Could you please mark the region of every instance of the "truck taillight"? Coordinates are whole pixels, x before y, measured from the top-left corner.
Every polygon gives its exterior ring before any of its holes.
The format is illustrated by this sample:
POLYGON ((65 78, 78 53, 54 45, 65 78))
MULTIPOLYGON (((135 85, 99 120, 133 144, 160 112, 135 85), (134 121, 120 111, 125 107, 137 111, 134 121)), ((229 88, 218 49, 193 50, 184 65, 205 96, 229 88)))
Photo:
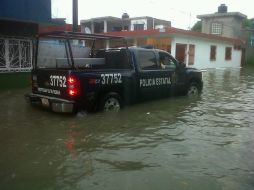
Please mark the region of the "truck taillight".
POLYGON ((71 75, 67 77, 67 92, 70 97, 77 97, 80 93, 80 82, 77 77, 76 77, 72 75, 71 75))

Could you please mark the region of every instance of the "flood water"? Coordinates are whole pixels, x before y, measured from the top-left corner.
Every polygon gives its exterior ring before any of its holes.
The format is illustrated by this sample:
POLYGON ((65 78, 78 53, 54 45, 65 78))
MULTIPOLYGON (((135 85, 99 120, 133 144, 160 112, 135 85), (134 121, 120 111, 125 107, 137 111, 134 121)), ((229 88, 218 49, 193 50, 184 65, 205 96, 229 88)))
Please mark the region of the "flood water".
POLYGON ((254 190, 254 69, 234 69, 232 70, 208 70, 203 73, 204 89, 200 98, 192 99, 185 97, 176 97, 139 104, 128 107, 118 113, 105 113, 90 114, 80 113, 75 116, 67 116, 44 111, 32 107, 25 102, 23 96, 30 89, 0 91, 0 190, 7 190, 103 190, 223 190, 254 190))

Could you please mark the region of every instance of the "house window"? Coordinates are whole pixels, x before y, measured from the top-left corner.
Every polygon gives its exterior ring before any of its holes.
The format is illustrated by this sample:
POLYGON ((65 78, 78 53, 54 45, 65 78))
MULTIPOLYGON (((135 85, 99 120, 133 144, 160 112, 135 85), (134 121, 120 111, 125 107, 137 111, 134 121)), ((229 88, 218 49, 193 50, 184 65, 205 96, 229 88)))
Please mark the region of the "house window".
POLYGON ((254 34, 253 36, 250 40, 250 46, 254 46, 254 34))
POLYGON ((134 31, 140 30, 144 30, 144 24, 134 24, 134 31))
POLYGON ((115 31, 121 31, 122 29, 122 27, 113 27, 112 29, 113 33, 115 31))
POLYGON ((225 50, 225 60, 231 60, 232 56, 232 47, 226 47, 225 50))
POLYGON ((129 27, 128 26, 124 26, 123 29, 124 31, 128 31, 129 29, 129 27))
POLYGON ((215 61, 216 59, 216 46, 211 46, 210 49, 210 59, 211 61, 215 61))
POLYGON ((211 34, 217 35, 221 35, 222 33, 222 24, 218 23, 212 23, 211 34))

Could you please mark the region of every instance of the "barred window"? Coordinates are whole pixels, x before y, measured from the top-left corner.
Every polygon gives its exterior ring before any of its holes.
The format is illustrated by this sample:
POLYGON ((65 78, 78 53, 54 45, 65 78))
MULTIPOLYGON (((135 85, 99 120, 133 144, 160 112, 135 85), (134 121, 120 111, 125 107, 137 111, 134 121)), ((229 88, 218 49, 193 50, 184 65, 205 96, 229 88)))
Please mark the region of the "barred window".
POLYGON ((222 34, 222 24, 218 23, 212 23, 212 25, 211 34, 220 35, 222 34))
POLYGON ((5 38, 0 38, 0 71, 26 71, 31 70, 32 66, 32 41, 30 40, 25 39, 5 38))

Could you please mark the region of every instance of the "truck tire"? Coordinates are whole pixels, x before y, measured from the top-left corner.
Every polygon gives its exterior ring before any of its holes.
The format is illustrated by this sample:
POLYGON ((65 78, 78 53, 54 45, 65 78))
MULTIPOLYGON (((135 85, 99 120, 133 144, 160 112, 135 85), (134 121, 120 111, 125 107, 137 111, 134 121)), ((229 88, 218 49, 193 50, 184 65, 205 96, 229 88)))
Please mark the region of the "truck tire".
POLYGON ((100 104, 99 106, 99 110, 102 111, 106 112, 111 111, 113 111, 118 112, 122 106, 121 97, 116 93, 110 93, 101 98, 100 104))
POLYGON ((199 83, 193 82, 191 83, 190 83, 187 93, 188 97, 196 97, 200 95, 201 91, 200 85, 197 84, 199 83))

